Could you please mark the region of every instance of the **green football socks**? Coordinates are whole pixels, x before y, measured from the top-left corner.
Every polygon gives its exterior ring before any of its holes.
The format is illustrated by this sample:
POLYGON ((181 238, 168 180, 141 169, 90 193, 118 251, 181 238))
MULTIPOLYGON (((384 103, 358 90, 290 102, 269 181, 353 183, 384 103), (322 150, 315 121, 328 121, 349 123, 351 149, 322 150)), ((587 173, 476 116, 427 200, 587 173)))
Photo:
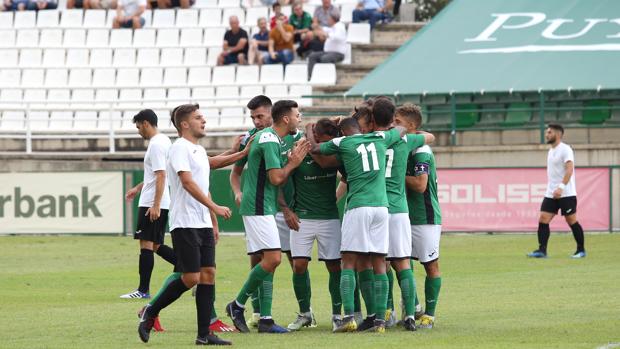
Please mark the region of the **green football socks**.
MULTIPOLYGON (((372 269, 367 269, 359 272, 359 277, 360 289, 362 297, 366 305, 367 316, 371 316, 376 313, 375 309, 376 305, 375 303, 376 299, 375 292, 375 284, 374 286, 375 277, 374 273, 372 269)), ((384 309, 387 302, 387 298, 383 306, 384 309)))
POLYGON ((430 316, 434 316, 440 290, 441 286, 441 277, 433 278, 426 277, 425 282, 425 306, 426 304, 425 313, 430 316))
POLYGON ((245 283, 239 292, 236 298, 237 302, 242 305, 246 303, 248 298, 258 289, 258 287, 262 285, 264 279, 266 279, 270 274, 273 281, 273 274, 266 271, 262 268, 260 264, 257 264, 251 271, 245 283))
POLYGON ((386 273, 388 280, 387 310, 388 309, 394 309, 393 293, 394 279, 394 273, 392 269, 393 268, 388 268, 387 272, 386 273))
POLYGON ((181 278, 182 274, 182 273, 178 272, 174 272, 167 276, 162 285, 155 296, 150 300, 149 305, 153 305, 154 303, 161 295, 170 282, 181 278))
POLYGON ((403 302, 405 308, 405 312, 407 316, 413 316, 415 313, 415 300, 416 296, 415 283, 413 272, 411 269, 401 270, 398 274, 399 285, 400 285, 403 302))
POLYGON ((374 274, 374 282, 375 300, 374 304, 376 317, 378 319, 385 319, 386 308, 388 295, 389 283, 387 275, 385 273, 381 274, 374 274))
POLYGON ((341 271, 340 286, 340 292, 344 310, 345 315, 352 315, 354 311, 354 293, 356 285, 355 275, 355 271, 352 269, 344 269, 341 271))
POLYGON ((340 285, 341 271, 335 272, 329 272, 329 290, 331 298, 332 306, 332 315, 340 315, 342 306, 342 299, 340 293, 340 285))
MULTIPOLYGON (((307 269, 303 274, 299 274, 293 273, 292 278, 294 291, 299 305, 300 313, 306 313, 310 311, 311 289, 310 277, 307 269)), ((331 280, 331 274, 330 276, 330 282, 331 280)))
POLYGON ((260 292, 260 314, 261 318, 271 317, 272 304, 273 294, 273 278, 274 274, 269 272, 262 281, 262 288, 260 292))

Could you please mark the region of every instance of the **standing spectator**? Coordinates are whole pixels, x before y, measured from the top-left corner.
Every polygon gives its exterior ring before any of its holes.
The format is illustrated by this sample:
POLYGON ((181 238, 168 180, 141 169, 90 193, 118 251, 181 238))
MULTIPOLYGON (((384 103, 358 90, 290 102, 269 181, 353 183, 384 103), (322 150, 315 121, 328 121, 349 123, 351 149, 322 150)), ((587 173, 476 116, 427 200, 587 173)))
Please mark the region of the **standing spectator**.
POLYGON ((312 36, 311 25, 312 27, 312 18, 309 13, 303 11, 302 2, 298 2, 293 5, 293 13, 289 19, 289 24, 294 27, 294 42, 296 43, 306 40, 306 36, 310 36, 310 40, 312 36))
POLYGON ((119 0, 117 11, 117 15, 113 21, 113 28, 128 28, 139 29, 143 27, 146 20, 141 16, 144 12, 146 8, 147 4, 147 0, 119 0))
POLYGON ((282 13, 276 21, 276 25, 269 35, 269 55, 268 64, 279 63, 286 65, 293 61, 294 39, 294 28, 286 22, 286 17, 282 13))
POLYGON ((280 3, 276 2, 272 5, 272 10, 274 14, 272 17, 270 21, 270 29, 272 30, 274 29, 276 25, 276 21, 280 16, 284 16, 284 21, 288 23, 288 17, 281 12, 281 7, 280 3))
POLYGON ((58 6, 57 2, 54 0, 36 0, 34 1, 29 1, 28 3, 27 10, 45 10, 47 9, 52 10, 57 8, 58 6))
POLYGON ((248 54, 248 33, 240 27, 238 16, 230 16, 229 21, 230 29, 226 31, 224 38, 223 49, 222 53, 218 56, 218 65, 226 65, 238 63, 239 64, 246 64, 246 58, 248 54))
POLYGON ((313 52, 308 56, 308 79, 310 79, 314 65, 317 63, 336 63, 342 61, 345 56, 347 48, 346 38, 347 32, 344 24, 340 21, 339 14, 331 14, 329 18, 329 26, 324 28, 321 33, 317 33, 319 37, 324 37, 325 39, 324 47, 323 51, 313 52))
POLYGON ((249 64, 255 64, 261 65, 268 60, 269 52, 269 31, 267 28, 267 22, 266 18, 262 17, 257 20, 259 32, 254 35, 250 43, 250 49, 248 58, 249 64))
POLYGON ((334 7, 331 2, 331 0, 322 0, 322 6, 315 9, 313 17, 313 28, 316 29, 329 26, 329 17, 333 14, 341 14, 337 7, 334 7))
POLYGON ((391 21, 391 16, 388 12, 386 8, 391 7, 391 0, 361 0, 358 4, 357 8, 353 12, 352 17, 353 23, 358 23, 364 20, 368 20, 372 30, 378 21, 382 21, 387 22, 391 21))

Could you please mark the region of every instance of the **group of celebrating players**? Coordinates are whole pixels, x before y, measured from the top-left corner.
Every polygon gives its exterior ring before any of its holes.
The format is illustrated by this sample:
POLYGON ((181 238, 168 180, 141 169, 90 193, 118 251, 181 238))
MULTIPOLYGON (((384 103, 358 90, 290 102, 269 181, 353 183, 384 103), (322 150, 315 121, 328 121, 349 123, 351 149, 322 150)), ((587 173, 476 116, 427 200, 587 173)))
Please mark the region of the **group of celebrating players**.
POLYGON ((195 344, 232 344, 214 335, 214 331, 227 331, 226 326, 218 320, 213 306, 215 295, 215 245, 218 238, 217 217, 231 218, 231 209, 215 204, 209 193, 209 170, 234 164, 230 183, 244 223, 247 249, 252 268, 236 298, 226 305, 226 312, 239 332, 250 332, 249 327, 257 327, 259 333, 285 333, 317 325, 311 306, 311 285, 308 265, 316 239, 319 259, 325 262, 329 275, 333 332, 371 331, 380 333, 397 324, 392 296, 395 276, 401 291, 401 324, 405 329, 432 328, 441 282, 438 264, 441 229, 441 213, 438 202, 435 160, 429 144, 435 140, 433 135, 419 130, 422 120, 420 107, 410 104, 397 107, 388 97, 376 97, 355 108, 351 116, 322 119, 300 130, 301 115, 296 101, 282 100, 273 104, 269 98, 261 95, 253 98, 247 105, 255 127, 238 140, 232 149, 218 156, 208 157, 198 142, 205 134, 205 120, 197 105, 182 105, 172 110, 172 120, 180 136, 173 144, 153 141, 159 134, 152 114, 144 110, 133 118, 140 134, 150 140, 145 159, 145 181, 128 192, 128 199, 141 190, 141 213, 135 237, 141 244, 139 289, 122 298, 147 298, 154 251, 173 264, 175 269, 158 293, 140 312, 139 337, 146 343, 153 328, 159 329, 158 313, 195 285, 198 332, 195 344), (282 252, 286 253, 293 271, 293 287, 299 306, 298 317, 285 328, 276 324, 271 315, 274 273, 281 261, 282 252), (424 312, 418 300, 413 272, 413 259, 418 260, 426 270, 424 312), (169 206, 173 250, 163 244, 163 232, 169 206), (340 223, 337 202, 346 196, 344 217, 340 223), (245 305, 250 297, 253 310, 251 317, 246 323, 245 305), (360 297, 365 302, 366 318, 362 317, 360 297))

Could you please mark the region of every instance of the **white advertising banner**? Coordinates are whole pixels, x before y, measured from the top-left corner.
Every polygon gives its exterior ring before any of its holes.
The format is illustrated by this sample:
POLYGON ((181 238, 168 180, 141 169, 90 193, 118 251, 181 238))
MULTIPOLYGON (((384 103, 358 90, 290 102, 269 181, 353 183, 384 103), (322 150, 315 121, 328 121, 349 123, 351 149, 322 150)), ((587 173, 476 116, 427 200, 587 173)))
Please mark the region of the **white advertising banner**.
POLYGON ((58 233, 123 233, 123 172, 56 172, 54 173, 0 173, 0 233, 33 233, 37 234, 58 233))

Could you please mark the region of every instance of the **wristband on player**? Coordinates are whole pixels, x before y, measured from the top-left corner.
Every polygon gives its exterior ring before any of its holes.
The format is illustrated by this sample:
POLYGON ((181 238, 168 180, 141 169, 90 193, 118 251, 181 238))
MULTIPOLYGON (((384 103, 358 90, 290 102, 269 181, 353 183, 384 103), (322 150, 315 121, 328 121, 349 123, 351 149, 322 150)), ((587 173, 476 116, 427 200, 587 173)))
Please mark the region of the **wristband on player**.
POLYGON ((557 188, 558 189, 564 190, 566 186, 564 183, 560 183, 557 188))

